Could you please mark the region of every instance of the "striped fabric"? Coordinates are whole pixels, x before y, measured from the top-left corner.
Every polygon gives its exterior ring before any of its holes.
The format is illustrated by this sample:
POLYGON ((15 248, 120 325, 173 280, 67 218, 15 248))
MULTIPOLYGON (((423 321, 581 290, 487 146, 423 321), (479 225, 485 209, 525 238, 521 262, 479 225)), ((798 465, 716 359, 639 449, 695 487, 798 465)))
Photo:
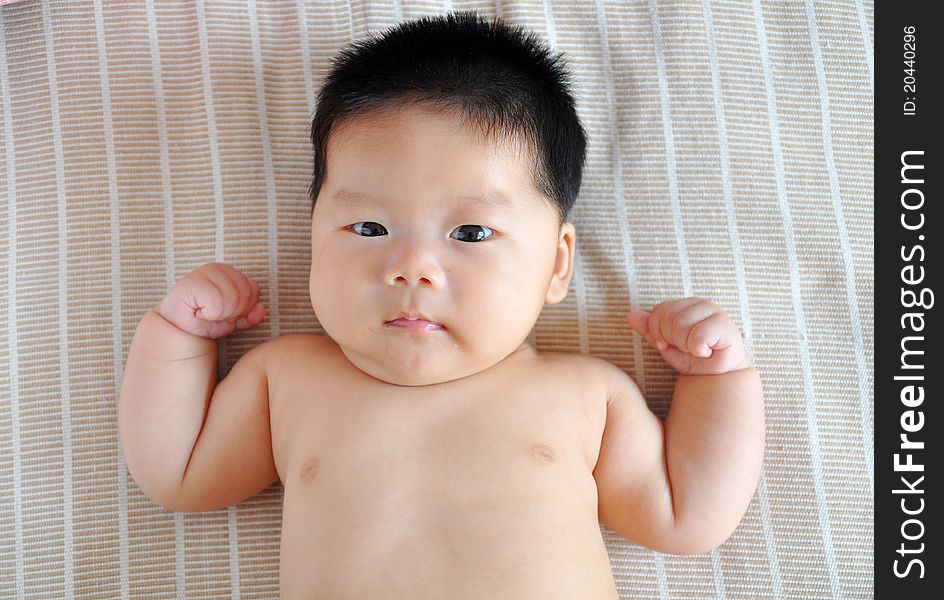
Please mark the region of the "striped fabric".
POLYGON ((282 488, 278 483, 248 501, 210 513, 172 514, 149 501, 129 478, 118 442, 116 401, 124 359, 136 324, 179 277, 209 260, 232 263, 262 283, 268 318, 258 327, 220 342, 221 375, 251 346, 287 332, 320 332, 308 301, 310 147, 306 132, 316 93, 335 52, 350 40, 424 14, 471 8, 533 29, 567 54, 576 73, 579 109, 591 141, 583 188, 572 216, 578 232, 577 270, 567 300, 546 308, 532 335, 539 351, 586 353, 609 360, 636 378, 659 416, 667 412, 674 379, 669 367, 626 326, 623 315, 632 307, 650 308, 664 299, 693 295, 710 298, 730 310, 766 383, 767 455, 759 488, 740 527, 724 545, 706 555, 665 556, 631 544, 601 525, 622 598, 872 598, 872 204, 873 3, 865 0, 772 2, 767 0, 426 2, 197 1, 191 2, 47 2, 24 0, 0 8, 0 303, 0 598, 276 598, 282 488))

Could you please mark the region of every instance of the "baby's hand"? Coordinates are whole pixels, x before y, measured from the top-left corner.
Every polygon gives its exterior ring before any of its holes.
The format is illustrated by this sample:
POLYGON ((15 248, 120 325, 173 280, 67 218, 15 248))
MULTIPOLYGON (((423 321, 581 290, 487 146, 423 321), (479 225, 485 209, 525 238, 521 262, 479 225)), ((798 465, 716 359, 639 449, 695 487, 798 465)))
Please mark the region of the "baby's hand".
POLYGON ((228 335, 234 331, 253 327, 263 319, 265 312, 263 305, 259 303, 260 287, 255 281, 229 265, 222 263, 208 263, 181 278, 162 300, 156 310, 162 317, 182 330, 204 338, 215 339, 228 335))
POLYGON ((751 363, 745 352, 740 332, 726 312, 719 306, 711 301, 695 297, 663 302, 654 307, 651 314, 641 310, 630 311, 627 316, 628 324, 657 349, 668 364, 682 374, 720 374, 749 367, 751 363))

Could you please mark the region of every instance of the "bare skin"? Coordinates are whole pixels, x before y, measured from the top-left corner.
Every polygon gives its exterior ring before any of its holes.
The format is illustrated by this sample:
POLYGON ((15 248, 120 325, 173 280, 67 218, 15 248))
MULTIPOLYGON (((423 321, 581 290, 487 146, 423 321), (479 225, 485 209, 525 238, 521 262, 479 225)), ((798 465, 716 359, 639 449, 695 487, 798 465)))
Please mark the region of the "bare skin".
POLYGON ((274 461, 285 490, 280 562, 282 598, 433 598, 447 591, 450 598, 562 598, 613 599, 617 595, 597 516, 597 493, 592 471, 598 456, 605 415, 605 392, 600 379, 594 377, 593 359, 537 354, 527 343, 494 367, 463 379, 426 387, 392 386, 372 378, 352 366, 329 338, 306 335, 283 336, 280 357, 269 381, 274 461))
POLYGON ((212 262, 186 275, 140 323, 129 350, 119 400, 119 432, 129 472, 146 495, 172 511, 204 511, 232 505, 281 480, 285 488, 280 565, 282 598, 615 598, 616 591, 599 527, 601 521, 628 540, 658 551, 677 554, 705 553, 728 539, 747 508, 759 479, 764 443, 763 387, 730 317, 714 302, 694 297, 662 302, 651 311, 631 310, 626 320, 679 374, 666 422, 651 413, 637 385, 617 367, 590 356, 538 355, 525 341, 544 305, 565 299, 574 269, 575 231, 533 187, 529 157, 513 144, 494 144, 445 115, 411 108, 361 118, 340 129, 329 144, 328 176, 312 215, 310 291, 312 307, 327 336, 293 334, 268 340, 245 353, 218 383, 216 339, 262 322, 261 285, 231 266, 212 262))

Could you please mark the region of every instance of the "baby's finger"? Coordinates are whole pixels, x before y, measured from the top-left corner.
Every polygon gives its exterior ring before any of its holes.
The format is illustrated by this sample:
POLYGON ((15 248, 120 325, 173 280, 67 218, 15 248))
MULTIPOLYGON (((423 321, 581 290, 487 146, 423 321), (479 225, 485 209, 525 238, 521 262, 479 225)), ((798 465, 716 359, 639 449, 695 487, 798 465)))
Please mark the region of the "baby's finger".
POLYGON ((660 322, 664 314, 665 308, 665 303, 661 303, 653 307, 648 323, 648 332, 646 339, 659 350, 665 349, 666 345, 665 341, 662 339, 661 334, 660 322))
POLYGON ((627 315, 627 322, 636 332, 645 338, 648 336, 649 322, 649 314, 645 311, 637 309, 633 309, 627 315))
POLYGON ((732 341, 731 336, 732 328, 726 316, 722 311, 696 324, 689 332, 685 345, 689 353, 698 357, 709 357, 714 350, 721 350, 731 345, 732 341))
POLYGON ((234 281, 238 286, 240 295, 238 304, 235 313, 230 316, 230 319, 235 320, 244 316, 255 306, 256 302, 254 298, 254 288, 251 279, 246 275, 238 271, 234 271, 234 281))
POLYGON ((674 346, 684 351, 688 351, 688 339, 691 329, 698 323, 708 318, 721 309, 711 301, 695 298, 694 301, 682 303, 673 312, 672 317, 662 321, 662 332, 666 339, 674 346))
POLYGON ((239 295, 234 312, 229 315, 228 319, 233 321, 246 315, 255 304, 252 297, 253 293, 253 288, 250 278, 240 271, 227 264, 227 273, 237 288, 239 295))
POLYGON ((222 295, 220 313, 213 321, 225 321, 230 319, 236 315, 236 311, 239 307, 240 292, 237 284, 229 274, 221 268, 207 269, 204 277, 216 286, 222 295))
POLYGON ((265 309, 261 303, 257 303, 253 307, 246 315, 236 320, 235 323, 236 328, 240 330, 253 327, 263 320, 262 319, 265 315, 265 309))
POLYGON ((673 345, 678 347, 677 341, 672 334, 672 323, 676 316, 680 311, 693 304, 701 302, 700 298, 690 297, 678 300, 665 301, 656 306, 653 310, 653 317, 649 322, 650 331, 657 348, 661 350, 673 345))
POLYGON ((693 357, 688 353, 668 346, 666 349, 660 351, 660 354, 667 363, 678 372, 684 374, 691 374, 694 361, 693 357))
POLYGON ((212 321, 220 320, 225 313, 225 307, 224 292, 210 279, 206 277, 191 277, 188 286, 182 289, 189 290, 190 297, 185 301, 192 312, 192 316, 205 320, 212 321))
POLYGON ((254 307, 260 301, 261 295, 261 286, 254 279, 250 278, 250 283, 252 287, 253 291, 252 300, 249 307, 254 307))

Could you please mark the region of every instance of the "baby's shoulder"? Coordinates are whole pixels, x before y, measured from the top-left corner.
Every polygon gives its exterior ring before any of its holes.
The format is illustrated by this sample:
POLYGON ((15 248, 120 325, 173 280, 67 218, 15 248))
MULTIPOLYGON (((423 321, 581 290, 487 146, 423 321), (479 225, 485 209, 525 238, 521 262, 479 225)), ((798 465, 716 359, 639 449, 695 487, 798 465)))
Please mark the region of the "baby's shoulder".
POLYGON ((607 397, 628 386, 635 387, 635 383, 626 371, 604 359, 586 354, 542 354, 541 357, 550 369, 562 373, 568 373, 570 378, 579 377, 582 384, 593 388, 607 397))
POLYGON ((323 335, 308 333, 288 333, 270 339, 265 343, 271 345, 270 352, 276 356, 286 356, 298 351, 327 350, 336 345, 329 337, 323 335))
POLYGON ((539 356, 548 366, 555 367, 567 366, 567 367, 589 373, 597 373, 612 368, 618 368, 602 358, 585 354, 575 353, 565 353, 543 352, 539 356))
POLYGON ((584 354, 542 353, 540 357, 543 364, 550 372, 558 373, 569 378, 577 378, 583 386, 595 388, 605 392, 614 385, 614 381, 629 377, 619 367, 601 358, 584 354))
POLYGON ((317 334, 301 333, 290 333, 271 338, 259 346, 263 354, 266 371, 270 376, 276 376, 300 368, 304 371, 309 371, 326 363, 343 356, 337 344, 329 337, 317 334))

